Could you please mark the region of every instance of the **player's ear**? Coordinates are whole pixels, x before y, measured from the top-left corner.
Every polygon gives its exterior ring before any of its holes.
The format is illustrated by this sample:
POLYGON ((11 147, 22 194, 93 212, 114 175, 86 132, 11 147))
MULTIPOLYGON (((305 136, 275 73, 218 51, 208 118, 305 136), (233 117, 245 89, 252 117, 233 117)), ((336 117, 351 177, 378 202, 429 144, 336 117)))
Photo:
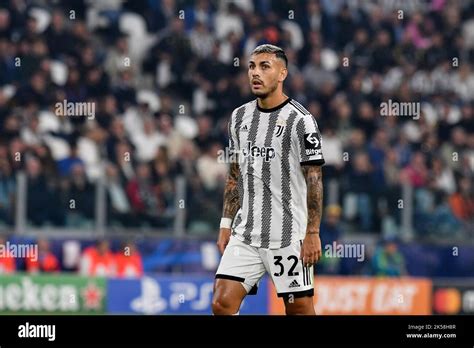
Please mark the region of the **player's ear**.
POLYGON ((281 69, 280 73, 279 82, 283 82, 286 78, 288 74, 288 72, 287 68, 282 68, 284 69, 281 69))

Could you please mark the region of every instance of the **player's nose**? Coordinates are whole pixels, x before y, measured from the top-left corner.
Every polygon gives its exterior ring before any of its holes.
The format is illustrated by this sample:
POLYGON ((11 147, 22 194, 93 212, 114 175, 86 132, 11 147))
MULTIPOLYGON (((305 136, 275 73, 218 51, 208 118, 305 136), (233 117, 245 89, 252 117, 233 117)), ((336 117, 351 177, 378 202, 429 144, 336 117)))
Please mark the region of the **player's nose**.
POLYGON ((256 67, 252 70, 251 75, 254 78, 259 78, 260 76, 260 72, 258 68, 256 67))

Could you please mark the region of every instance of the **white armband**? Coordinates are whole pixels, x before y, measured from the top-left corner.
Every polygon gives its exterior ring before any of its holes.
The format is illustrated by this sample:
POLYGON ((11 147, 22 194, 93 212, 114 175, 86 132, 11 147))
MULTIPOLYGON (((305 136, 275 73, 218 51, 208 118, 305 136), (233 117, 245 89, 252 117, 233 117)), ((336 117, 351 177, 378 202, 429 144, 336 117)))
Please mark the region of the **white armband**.
POLYGON ((220 227, 221 228, 231 228, 232 223, 232 219, 230 218, 223 218, 225 217, 221 218, 220 227))

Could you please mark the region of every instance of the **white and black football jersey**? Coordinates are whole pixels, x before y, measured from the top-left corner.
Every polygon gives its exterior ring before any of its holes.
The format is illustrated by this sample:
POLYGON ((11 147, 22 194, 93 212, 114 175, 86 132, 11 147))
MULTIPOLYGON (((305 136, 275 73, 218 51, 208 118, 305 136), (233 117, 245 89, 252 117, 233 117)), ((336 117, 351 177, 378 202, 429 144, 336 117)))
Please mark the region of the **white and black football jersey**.
POLYGON ((237 108, 233 111, 229 124, 229 142, 230 152, 238 161, 240 170, 239 187, 240 208, 233 221, 232 234, 245 243, 255 247, 270 249, 283 248, 298 240, 302 240, 305 236, 307 224, 307 188, 300 164, 324 165, 321 137, 316 120, 303 106, 289 97, 285 102, 271 109, 264 109, 258 106, 256 99, 237 108))

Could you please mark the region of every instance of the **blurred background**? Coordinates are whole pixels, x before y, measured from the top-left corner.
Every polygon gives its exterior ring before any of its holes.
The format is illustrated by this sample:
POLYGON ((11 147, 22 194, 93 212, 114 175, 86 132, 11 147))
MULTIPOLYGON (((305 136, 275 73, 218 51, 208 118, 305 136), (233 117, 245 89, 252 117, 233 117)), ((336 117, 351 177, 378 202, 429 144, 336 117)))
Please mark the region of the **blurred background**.
MULTIPOLYGON (((247 78, 247 57, 258 44, 271 43, 284 48, 290 61, 285 93, 300 102, 314 115, 322 132, 324 157, 324 214, 321 232, 323 259, 316 267, 316 306, 318 314, 449 314, 474 313, 474 1, 465 0, 318 0, 314 1, 246 0, 225 1, 123 0, 4 0, 0 2, 0 244, 38 246, 39 260, 0 252, 0 313, 84 313, 209 314, 213 278, 220 256, 215 244, 221 215, 223 190, 228 164, 218 162, 218 155, 228 144, 227 123, 233 109, 252 99, 247 78), (416 103, 420 113, 382 115, 380 103, 416 103), (363 257, 332 253, 338 246, 363 247, 363 257), (38 299, 27 301, 22 297, 31 286, 38 288, 38 299), (68 106, 82 104, 82 111, 68 106)), ((245 300, 241 314, 282 314, 282 305, 274 296, 271 282, 264 278, 258 294, 245 300)))

